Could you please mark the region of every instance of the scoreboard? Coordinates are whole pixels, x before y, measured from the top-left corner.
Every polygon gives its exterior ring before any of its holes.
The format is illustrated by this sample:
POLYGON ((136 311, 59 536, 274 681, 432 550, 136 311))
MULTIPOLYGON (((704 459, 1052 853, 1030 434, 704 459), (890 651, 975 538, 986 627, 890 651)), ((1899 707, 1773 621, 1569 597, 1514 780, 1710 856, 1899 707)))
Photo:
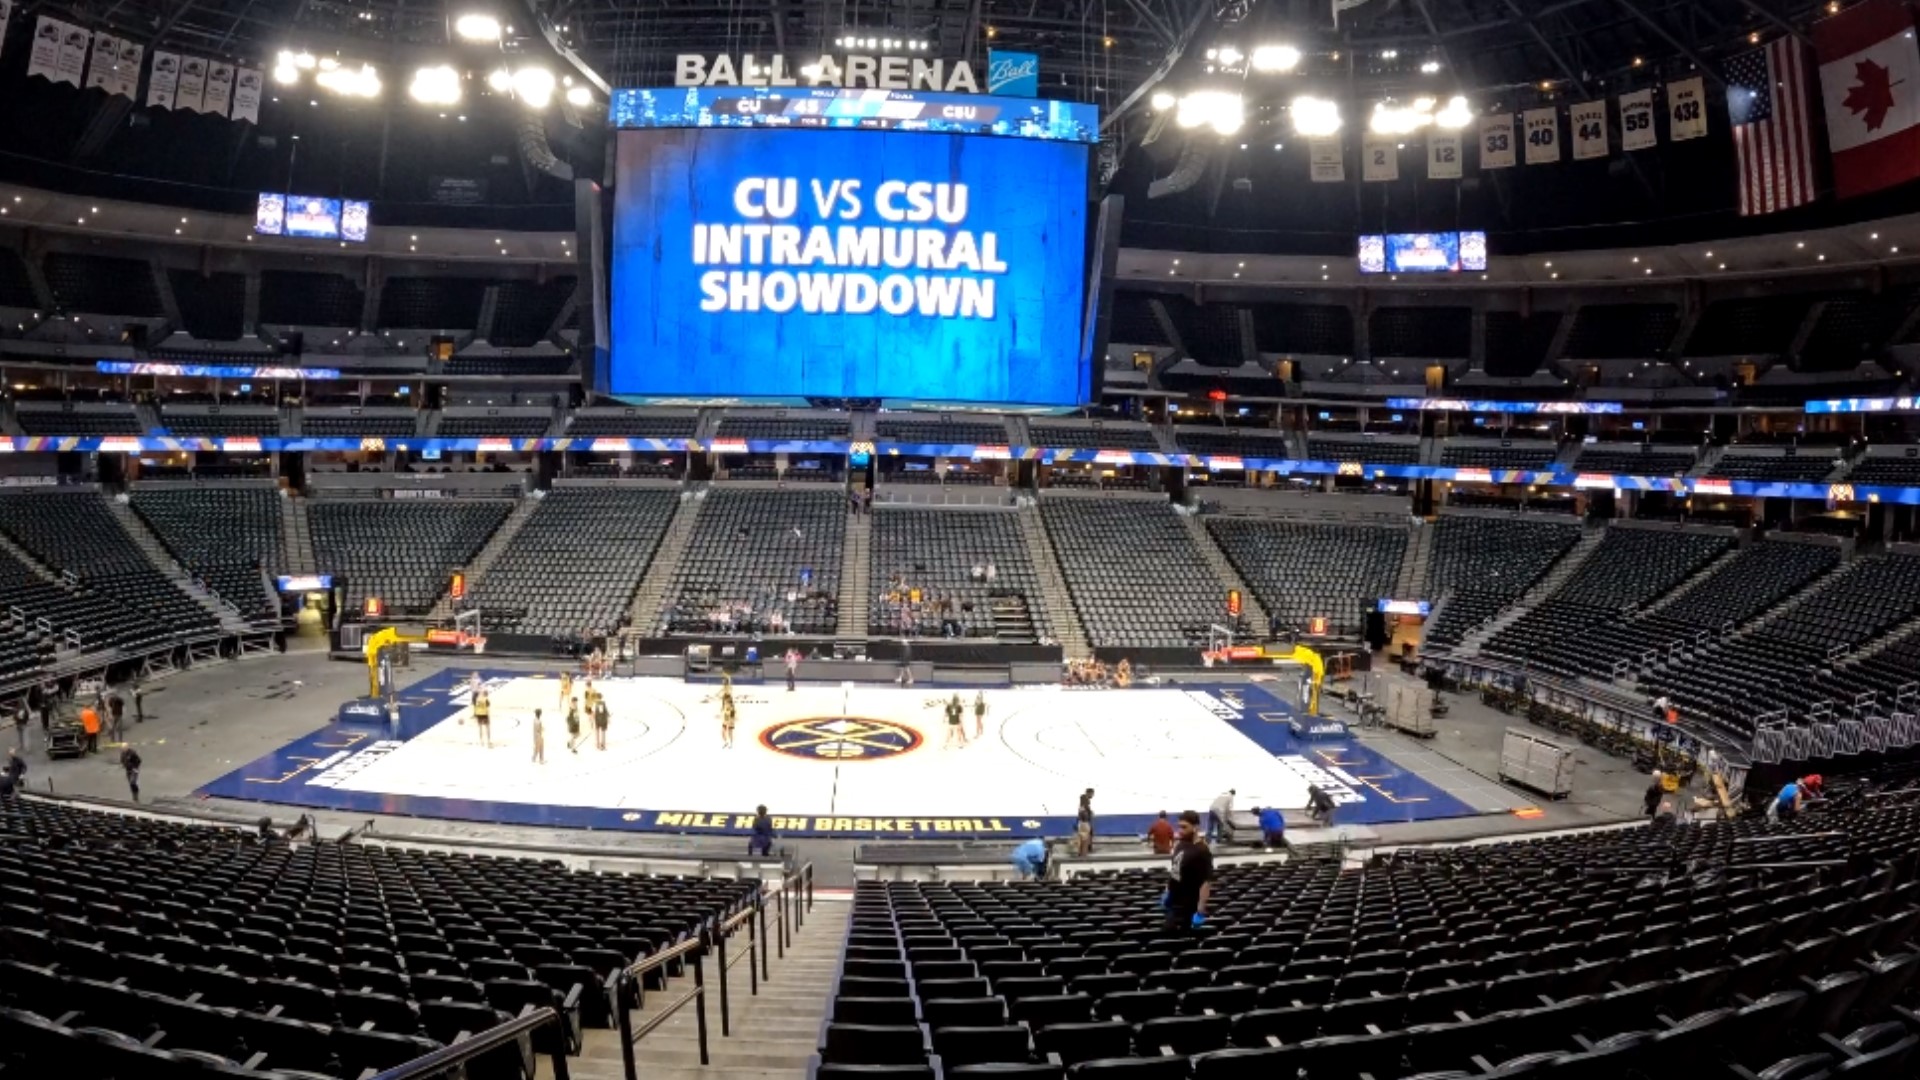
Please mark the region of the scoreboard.
POLYGON ((894 130, 1028 138, 1093 144, 1099 141, 1098 107, 1085 103, 939 92, 821 87, 723 87, 703 86, 660 89, 621 89, 614 91, 609 108, 611 125, 617 129, 738 127, 894 130))

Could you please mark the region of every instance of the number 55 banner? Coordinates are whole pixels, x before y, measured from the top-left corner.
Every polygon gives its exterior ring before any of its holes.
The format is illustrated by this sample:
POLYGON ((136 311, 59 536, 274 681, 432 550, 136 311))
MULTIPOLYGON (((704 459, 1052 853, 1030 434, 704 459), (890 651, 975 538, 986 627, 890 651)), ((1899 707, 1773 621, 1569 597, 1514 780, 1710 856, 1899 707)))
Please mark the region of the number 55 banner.
POLYGON ((1629 152, 1653 147, 1658 143, 1653 121, 1653 91, 1649 88, 1622 95, 1618 98, 1621 115, 1622 131, 1622 148, 1629 152))
POLYGON ((1703 78, 1697 76, 1668 84, 1669 129, 1671 142, 1704 137, 1707 132, 1703 78))

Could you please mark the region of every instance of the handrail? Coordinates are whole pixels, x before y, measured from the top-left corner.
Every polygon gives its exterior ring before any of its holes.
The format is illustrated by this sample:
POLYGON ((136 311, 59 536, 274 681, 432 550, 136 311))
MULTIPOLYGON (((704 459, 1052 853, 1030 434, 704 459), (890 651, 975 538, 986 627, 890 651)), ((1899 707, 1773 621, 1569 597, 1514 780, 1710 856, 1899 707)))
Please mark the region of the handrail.
MULTIPOLYGON (((437 1049, 412 1060, 375 1074, 370 1080, 404 1080, 442 1075, 491 1050, 561 1019, 559 1011, 550 1006, 527 1005, 519 1016, 456 1043, 437 1049)), ((557 1041, 553 1055, 553 1080, 569 1080, 570 1073, 566 1059, 566 1048, 563 1039, 557 1041)))

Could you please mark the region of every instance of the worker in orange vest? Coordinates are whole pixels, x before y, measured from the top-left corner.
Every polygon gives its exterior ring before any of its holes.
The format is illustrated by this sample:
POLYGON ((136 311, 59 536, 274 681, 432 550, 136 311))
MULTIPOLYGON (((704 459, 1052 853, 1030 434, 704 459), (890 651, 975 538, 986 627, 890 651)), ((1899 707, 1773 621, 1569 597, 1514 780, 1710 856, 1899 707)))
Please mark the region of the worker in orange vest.
POLYGON ((97 710, 91 705, 86 705, 80 711, 79 716, 85 739, 85 748, 87 753, 98 753, 98 739, 101 728, 101 721, 97 710))

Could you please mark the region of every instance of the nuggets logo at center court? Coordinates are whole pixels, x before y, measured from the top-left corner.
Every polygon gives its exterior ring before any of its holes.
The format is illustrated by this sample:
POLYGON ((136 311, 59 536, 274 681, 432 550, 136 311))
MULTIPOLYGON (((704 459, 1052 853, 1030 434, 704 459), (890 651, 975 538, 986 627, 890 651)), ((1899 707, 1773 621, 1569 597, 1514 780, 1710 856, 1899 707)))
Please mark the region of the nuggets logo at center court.
POLYGON ((768 728, 761 733, 760 742, 767 748, 789 756, 835 761, 872 759, 899 756, 918 748, 924 740, 917 730, 891 721, 849 716, 833 716, 787 721, 768 728))

